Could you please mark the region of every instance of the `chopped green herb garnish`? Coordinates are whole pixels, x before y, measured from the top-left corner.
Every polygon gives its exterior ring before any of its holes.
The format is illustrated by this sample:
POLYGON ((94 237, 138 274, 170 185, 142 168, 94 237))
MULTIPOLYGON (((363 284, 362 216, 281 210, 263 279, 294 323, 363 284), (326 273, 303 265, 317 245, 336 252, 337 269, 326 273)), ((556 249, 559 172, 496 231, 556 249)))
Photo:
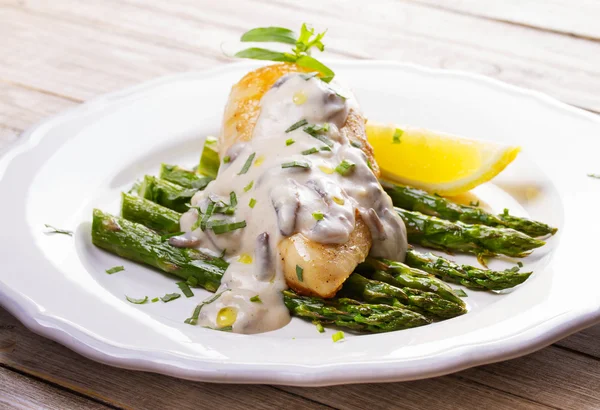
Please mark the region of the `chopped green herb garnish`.
POLYGON ((310 54, 310 49, 314 47, 323 52, 325 46, 321 41, 326 32, 315 34, 315 30, 303 23, 300 34, 294 42, 292 42, 295 33, 289 29, 278 27, 269 27, 252 29, 244 34, 241 38, 241 42, 272 42, 290 44, 294 45, 290 53, 274 51, 262 48, 254 47, 243 50, 236 53, 234 57, 253 59, 295 63, 300 66, 318 71, 321 75, 321 80, 328 83, 332 80, 335 74, 331 69, 314 58, 310 54))
MULTIPOLYGON (((293 124, 287 129, 286 128, 285 133, 288 133, 297 129, 303 126, 308 124, 308 122, 306 119, 302 119, 293 124)), ((288 145, 291 145, 289 144, 285 143, 288 145)))
POLYGON ((322 212, 318 211, 312 213, 313 218, 318 221, 324 219, 324 214, 322 212))
POLYGON ((453 289, 454 292, 457 296, 462 297, 468 297, 467 293, 464 290, 460 289, 453 289))
POLYGON ((332 339, 334 343, 344 339, 345 336, 344 333, 345 332, 339 331, 332 335, 332 339))
POLYGON ((214 295, 210 298, 197 305, 191 317, 185 320, 184 323, 194 325, 196 325, 201 310, 204 306, 212 303, 217 300, 220 296, 226 292, 232 290, 230 289, 225 289, 225 290, 219 293, 214 295))
POLYGON ((312 148, 305 150, 300 153, 303 155, 309 155, 315 153, 317 153, 319 151, 316 147, 312 147, 312 148))
POLYGON ((198 286, 198 280, 197 278, 193 276, 189 276, 186 281, 189 286, 194 287, 198 286))
POLYGON ((71 231, 58 228, 52 226, 48 224, 44 224, 46 228, 51 229, 51 233, 63 234, 71 236, 73 235, 73 232, 71 231))
POLYGON ((522 268, 524 266, 522 262, 518 261, 520 262, 517 262, 518 267, 522 268))
POLYGON ((343 176, 347 176, 354 172, 356 166, 354 162, 344 159, 335 169, 336 172, 343 176))
POLYGON ((509 215, 509 211, 508 208, 504 208, 503 212, 503 216, 507 216, 509 215))
POLYGON ((250 183, 243 188, 244 192, 247 192, 253 187, 254 181, 251 181, 250 183))
POLYGON ((251 198, 249 202, 249 206, 250 208, 254 208, 254 206, 255 206, 257 202, 255 198, 251 198))
POLYGON ((126 295, 125 294, 126 299, 131 303, 136 304, 143 304, 147 302, 148 301, 148 297, 146 295, 144 298, 140 299, 132 298, 126 295))
POLYGON ((126 269, 122 266, 117 266, 110 268, 105 271, 107 274, 111 274, 116 273, 122 271, 123 271, 126 269))
POLYGON ((160 239, 163 241, 163 242, 172 237, 179 236, 185 234, 185 232, 181 231, 177 232, 162 235, 160 239))
POLYGON ((325 331, 325 330, 323 326, 320 322, 312 322, 314 323, 316 327, 318 332, 320 333, 324 333, 325 331))
POLYGON ((225 156, 223 159, 223 163, 227 164, 228 163, 231 161, 231 157, 229 156, 225 156))
POLYGON ((215 203, 211 200, 207 207, 206 211, 203 216, 199 211, 198 219, 197 220, 192 227, 191 226, 192 231, 200 227, 202 231, 205 231, 206 229, 207 224, 209 220, 212 216, 215 208, 215 203))
POLYGON ((242 221, 238 222, 228 223, 222 220, 212 221, 209 225, 210 229, 217 235, 227 233, 239 229, 246 227, 246 221, 242 221))
POLYGON ((593 178, 600 179, 600 174, 590 173, 591 174, 587 174, 587 176, 593 178))
POLYGON ((258 303, 262 303, 262 301, 259 296, 260 295, 256 295, 252 297, 251 296, 250 301, 253 302, 258 303))
POLYGON ((370 160, 367 157, 366 162, 367 162, 367 166, 368 166, 370 170, 373 170, 372 164, 370 160))
POLYGON ((303 131, 327 145, 329 147, 333 147, 333 142, 328 138, 321 133, 328 132, 329 126, 326 122, 324 125, 310 125, 303 128, 303 131))
POLYGON ((362 149, 362 143, 356 140, 352 140, 350 143, 353 147, 357 148, 362 149))
POLYGON ((303 268, 301 266, 297 265, 296 266, 296 273, 297 277, 300 282, 303 282, 303 268))
POLYGON ((470 201, 470 206, 477 207, 480 205, 480 201, 470 201))
POLYGON ((187 282, 176 282, 177 286, 179 287, 182 292, 187 298, 195 296, 194 295, 187 282))
POLYGON ((232 331, 232 326, 227 326, 219 328, 215 328, 208 326, 203 326, 203 328, 219 331, 230 332, 232 331))
POLYGON ((281 167, 284 168, 302 168, 306 169, 310 168, 310 164, 306 162, 300 161, 293 161, 291 162, 287 162, 282 164, 281 167))
POLYGON ((286 146, 289 146, 295 143, 295 140, 291 138, 290 138, 286 140, 286 146))
POLYGON ((248 158, 245 163, 241 170, 238 174, 239 175, 246 174, 249 169, 256 155, 256 153, 252 153, 248 158))
POLYGON ((400 144, 401 142, 401 138, 404 133, 403 129, 397 128, 394 133, 393 138, 393 143, 396 144, 400 144))
POLYGON ((237 197, 235 193, 235 192, 232 191, 230 194, 230 206, 235 208, 236 207, 238 202, 237 201, 237 197))
POLYGON ((166 303, 179 298, 181 295, 178 293, 170 293, 160 298, 164 303, 166 303))
POLYGON ((299 74, 300 77, 307 81, 313 78, 319 74, 318 72, 310 72, 312 73, 307 73, 299 74))
POLYGON ((154 303, 158 302, 160 300, 159 297, 156 297, 152 299, 151 302, 154 303))

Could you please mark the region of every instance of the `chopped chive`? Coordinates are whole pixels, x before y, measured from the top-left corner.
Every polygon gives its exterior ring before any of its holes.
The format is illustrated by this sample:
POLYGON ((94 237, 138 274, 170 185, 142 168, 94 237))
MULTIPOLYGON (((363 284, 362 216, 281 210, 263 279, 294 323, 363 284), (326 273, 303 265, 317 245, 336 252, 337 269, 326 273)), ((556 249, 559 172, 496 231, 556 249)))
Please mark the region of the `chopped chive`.
POLYGON ((225 156, 223 159, 223 163, 227 164, 228 163, 231 161, 231 157, 229 156, 225 156))
POLYGON ((45 227, 52 230, 51 231, 50 233, 64 234, 65 235, 72 236, 73 234, 73 232, 68 230, 57 228, 52 226, 48 224, 45 224, 45 227))
POLYGON ((590 173, 588 174, 587 175, 587 176, 592 178, 599 179, 600 179, 600 174, 590 173))
POLYGON ((252 297, 251 296, 250 301, 253 302, 258 303, 262 303, 262 301, 259 296, 260 295, 256 295, 252 297))
POLYGON ((254 206, 255 206, 257 202, 255 198, 251 198, 249 202, 249 206, 250 208, 254 208, 254 206))
POLYGON ((235 193, 235 192, 232 191, 230 194, 230 207, 236 207, 238 202, 237 201, 237 197, 235 193))
POLYGON ((150 301, 153 303, 159 302, 157 301, 161 300, 157 297, 154 298, 150 301))
POLYGON ((188 298, 192 297, 195 295, 194 294, 187 283, 185 282, 176 282, 177 285, 185 296, 188 298))
POLYGON ((230 232, 239 229, 246 227, 246 221, 228 223, 224 221, 220 220, 214 222, 210 224, 210 227, 214 233, 218 235, 230 232))
POLYGON ((160 238, 162 242, 163 242, 172 237, 179 236, 185 234, 185 232, 181 231, 177 232, 162 235, 160 238))
POLYGON ((462 297, 468 297, 467 293, 464 290, 460 289, 453 289, 454 292, 457 296, 462 297))
POLYGON ((290 138, 288 139, 287 139, 285 143, 286 143, 286 146, 289 146, 295 143, 295 140, 291 138, 290 138))
POLYGON ((322 212, 318 211, 312 213, 313 218, 318 221, 324 219, 324 214, 322 212))
POLYGON ((126 269, 122 266, 117 266, 110 268, 105 271, 107 274, 111 274, 116 273, 122 271, 123 271, 126 269))
POLYGON ((251 181, 250 183, 243 188, 244 192, 248 192, 253 186, 254 181, 251 181))
POLYGON ((302 161, 294 161, 290 162, 284 163, 280 166, 283 168, 302 168, 306 169, 310 168, 310 164, 306 162, 302 161))
POLYGON ((249 169, 256 155, 256 153, 252 153, 248 158, 245 163, 241 170, 238 174, 239 175, 246 174, 249 169))
POLYGON ((480 201, 475 201, 477 202, 471 201, 470 202, 470 206, 477 207, 480 205, 480 201))
POLYGON ((354 162, 344 159, 335 169, 336 172, 343 176, 347 176, 354 172, 356 166, 354 162))
POLYGON ((508 208, 504 208, 503 212, 503 216, 507 216, 509 215, 509 211, 508 208))
POLYGON ((522 268, 524 266, 522 262, 518 261, 520 262, 517 262, 518 267, 522 268))
POLYGON ((319 150, 315 147, 312 147, 312 148, 305 150, 300 153, 303 155, 308 155, 319 152, 317 151, 319 150))
POLYGON ((329 129, 329 125, 330 124, 326 123, 321 126, 319 125, 310 125, 303 128, 303 131, 327 145, 327 146, 332 147, 334 145, 332 141, 320 132, 327 132, 329 129))
POLYGON ((397 128, 394 133, 393 138, 393 144, 400 144, 401 142, 401 138, 404 133, 403 129, 397 128))
POLYGON ((203 328, 204 328, 217 331, 230 332, 232 331, 232 326, 228 326, 220 328, 215 328, 208 326, 203 326, 203 328))
POLYGON ((345 332, 339 331, 332 335, 332 339, 334 343, 344 339, 345 336, 344 333, 345 332))
POLYGON ((136 304, 143 304, 147 302, 148 301, 148 297, 146 295, 144 298, 140 299, 132 298, 126 295, 125 294, 126 299, 131 303, 136 304))
POLYGON ((197 278, 193 276, 189 276, 186 281, 189 286, 196 287, 198 284, 198 280, 197 278))
POLYGON ((303 282, 303 268, 301 266, 297 265, 296 266, 296 273, 297 277, 300 282, 303 282))
POLYGON ((222 295, 226 292, 232 290, 230 289, 226 289, 221 292, 212 296, 211 298, 197 305, 193 312, 192 316, 184 321, 184 323, 194 325, 196 325, 201 310, 204 306, 212 303, 215 301, 222 295))
POLYGON ((213 214, 215 207, 215 203, 211 200, 208 206, 207 207, 205 214, 200 219, 200 212, 198 218, 198 219, 194 224, 192 227, 192 231, 200 227, 203 232, 204 230, 205 232, 208 221, 213 214))
POLYGON ((286 128, 285 133, 288 133, 297 129, 303 126, 308 124, 308 122, 306 119, 302 119, 297 122, 293 124, 287 129, 286 128))
POLYGON ((178 293, 170 293, 160 298, 164 303, 166 303, 179 298, 181 295, 178 293))
POLYGON ((316 327, 318 332, 320 333, 324 333, 325 331, 325 330, 323 326, 320 322, 312 322, 314 323, 316 327))
POLYGON ((367 166, 368 166, 370 170, 373 170, 372 164, 370 160, 367 157, 366 162, 367 162, 367 166))
POLYGON ((362 143, 356 140, 352 140, 350 143, 353 147, 357 148, 362 149, 362 143))

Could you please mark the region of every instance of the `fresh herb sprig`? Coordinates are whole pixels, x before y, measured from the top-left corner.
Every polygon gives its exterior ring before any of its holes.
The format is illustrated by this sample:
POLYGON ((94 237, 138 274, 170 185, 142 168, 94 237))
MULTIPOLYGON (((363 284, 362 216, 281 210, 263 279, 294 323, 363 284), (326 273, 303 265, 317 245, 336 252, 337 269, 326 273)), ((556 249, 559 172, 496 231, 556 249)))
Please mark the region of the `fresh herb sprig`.
POLYGON ((270 61, 294 63, 300 66, 314 70, 321 74, 320 80, 328 83, 333 79, 335 74, 330 68, 311 56, 311 49, 314 48, 324 52, 325 46, 322 41, 327 31, 316 33, 314 29, 309 27, 304 23, 298 36, 290 29, 278 27, 273 27, 255 28, 243 34, 241 38, 241 42, 265 42, 289 44, 295 46, 291 49, 291 53, 275 51, 258 47, 254 47, 242 50, 236 53, 234 57, 270 61))

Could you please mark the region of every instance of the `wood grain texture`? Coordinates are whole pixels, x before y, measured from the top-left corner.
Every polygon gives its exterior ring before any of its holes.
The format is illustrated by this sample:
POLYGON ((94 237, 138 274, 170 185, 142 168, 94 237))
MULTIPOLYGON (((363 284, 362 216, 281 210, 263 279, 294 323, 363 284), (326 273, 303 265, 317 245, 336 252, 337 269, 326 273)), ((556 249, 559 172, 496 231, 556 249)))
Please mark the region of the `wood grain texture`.
POLYGON ((593 0, 580 0, 576 2, 568 0, 504 0, 500 2, 475 0, 408 0, 447 10, 452 10, 458 13, 489 18, 495 20, 523 25, 544 30, 576 36, 585 39, 600 39, 600 25, 598 21, 600 14, 600 2, 593 0))
POLYGON ((88 409, 108 409, 108 407, 85 398, 22 375, 13 371, 0 367, 0 408, 8 410, 11 409, 44 409, 53 408, 65 410, 88 409))

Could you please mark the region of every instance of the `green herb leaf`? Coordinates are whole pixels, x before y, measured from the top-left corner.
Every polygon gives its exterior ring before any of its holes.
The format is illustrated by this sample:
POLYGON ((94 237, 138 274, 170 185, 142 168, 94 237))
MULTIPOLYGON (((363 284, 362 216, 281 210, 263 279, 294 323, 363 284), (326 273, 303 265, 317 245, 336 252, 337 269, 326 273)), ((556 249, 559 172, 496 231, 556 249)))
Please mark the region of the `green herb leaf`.
POLYGON ((308 122, 306 119, 302 119, 293 124, 287 129, 286 128, 285 133, 288 133, 297 129, 303 126, 308 124, 308 122))
POLYGON ((161 300, 157 297, 154 298, 150 301, 153 303, 159 302, 157 301, 161 300))
POLYGON ((261 48, 253 47, 238 52, 233 56, 240 58, 246 58, 250 59, 271 61, 282 62, 295 62, 297 58, 293 55, 261 48))
POLYGON ((225 156, 223 159, 223 163, 227 164, 228 163, 231 161, 231 157, 229 156, 225 156))
POLYGON ((194 295, 187 282, 176 282, 177 285, 185 296, 188 298, 193 297, 194 295))
POLYGON ((45 224, 45 227, 52 230, 51 231, 50 233, 52 233, 63 234, 71 236, 73 235, 73 232, 71 231, 58 228, 56 228, 48 224, 45 224))
POLYGON ((319 212, 313 212, 312 215, 315 220, 319 221, 324 219, 324 214, 322 212, 318 211, 319 212))
POLYGON ((460 289, 453 289, 454 292, 457 296, 462 297, 468 297, 467 293, 464 290, 460 289))
MULTIPOLYGON (((209 220, 212 216, 215 208, 215 203, 211 200, 207 207, 205 214, 204 214, 200 220, 200 227, 202 231, 205 231, 209 220)), ((197 221, 192 227, 192 231, 193 230, 197 228, 196 223, 197 225, 197 221)))
POLYGON ((225 290, 219 293, 214 295, 208 299, 197 305, 191 317, 185 320, 184 323, 194 325, 196 325, 201 310, 204 306, 212 303, 218 299, 222 295, 226 292, 232 290, 230 289, 225 289, 225 290))
POLYGON ((232 191, 230 194, 230 207, 231 207, 235 208, 236 207, 238 203, 237 201, 237 197, 235 193, 235 192, 232 191))
POLYGON ((290 138, 288 139, 287 139, 285 143, 286 143, 286 146, 289 146, 295 143, 295 140, 291 138, 290 138))
POLYGON ((241 170, 238 174, 239 175, 246 174, 249 169, 255 157, 256 153, 252 153, 248 158, 245 163, 241 170))
POLYGON ((220 220, 218 221, 212 221, 209 225, 210 229, 217 235, 227 233, 239 229, 246 227, 246 221, 242 221, 238 222, 228 223, 225 221, 220 220))
POLYGON ((296 59, 295 63, 300 66, 312 69, 319 71, 323 75, 319 78, 326 83, 329 83, 334 78, 335 74, 331 69, 316 59, 308 55, 304 55, 296 59))
POLYGON ((317 153, 319 151, 316 147, 312 147, 312 148, 305 150, 300 153, 303 155, 309 155, 315 153, 317 153))
POLYGON ((160 298, 164 303, 166 303, 179 298, 181 295, 178 293, 170 293, 160 298))
POLYGON ((111 274, 116 273, 122 271, 123 271, 126 269, 122 266, 117 266, 110 268, 105 271, 107 274, 111 274))
POLYGON ((333 147, 334 143, 321 132, 328 132, 329 126, 327 123, 323 125, 310 125, 303 128, 303 131, 327 145, 329 147, 333 147))
POLYGON ((285 169, 286 168, 299 168, 308 169, 310 168, 310 164, 306 162, 300 161, 290 161, 292 162, 287 162, 282 164, 281 167, 285 169))
POLYGON ((136 304, 143 304, 147 302, 148 301, 148 297, 146 295, 144 298, 140 299, 132 298, 126 295, 125 294, 126 299, 131 303, 136 304))
POLYGON ((357 148, 362 149, 362 146, 363 147, 361 142, 356 140, 352 140, 350 143, 353 147, 357 148))
POLYGON ((296 266, 296 273, 297 277, 300 282, 303 282, 303 268, 301 266, 297 265, 296 266))
POLYGON ((475 201, 477 202, 471 201, 470 202, 470 206, 477 207, 480 205, 480 201, 475 201))
POLYGON ((300 74, 298 75, 306 81, 310 80, 310 79, 315 77, 318 76, 319 72, 312 72, 310 73, 306 73, 300 74))
POLYGON ((254 208, 254 206, 255 206, 257 202, 255 198, 251 198, 249 202, 249 206, 250 208, 254 208))
POLYGON ((393 138, 393 143, 396 144, 400 144, 401 142, 401 138, 404 132, 402 129, 397 128, 394 133, 393 138))
POLYGON ((321 51, 324 51, 325 46, 321 41, 325 35, 326 31, 315 35, 315 31, 313 28, 309 28, 306 23, 303 23, 300 34, 296 43, 296 47, 292 50, 297 54, 304 53, 308 53, 312 47, 315 47, 321 51), (312 39, 310 38, 314 35, 316 36, 312 39))
POLYGON ((343 176, 347 176, 353 173, 355 169, 356 166, 354 162, 344 159, 335 169, 336 172, 343 176))
POLYGON ((254 181, 251 181, 250 183, 243 188, 244 192, 248 192, 253 186, 254 181))
POLYGON ((520 262, 517 262, 517 266, 520 268, 522 268, 524 266, 522 262, 518 261, 520 262))
POLYGON ((325 331, 325 330, 323 326, 320 322, 312 322, 314 323, 316 327, 318 332, 320 333, 324 333, 325 331))
POLYGON ((600 179, 600 174, 590 173, 591 174, 587 174, 587 176, 592 178, 599 179, 600 179))
POLYGON ((162 242, 163 242, 172 237, 179 236, 185 234, 185 232, 181 231, 177 232, 162 235, 160 238, 162 242))
POLYGON ((294 45, 296 44, 296 34, 290 29, 278 27, 265 27, 263 28, 258 28, 252 29, 242 35, 241 40, 243 42, 272 42, 289 44, 294 45))
POLYGON ((256 295, 252 297, 251 296, 250 301, 253 302, 258 303, 262 303, 262 301, 259 296, 260 295, 256 295))
POLYGON ((334 343, 344 339, 345 337, 344 332, 340 331, 338 331, 332 335, 332 339, 334 343))

